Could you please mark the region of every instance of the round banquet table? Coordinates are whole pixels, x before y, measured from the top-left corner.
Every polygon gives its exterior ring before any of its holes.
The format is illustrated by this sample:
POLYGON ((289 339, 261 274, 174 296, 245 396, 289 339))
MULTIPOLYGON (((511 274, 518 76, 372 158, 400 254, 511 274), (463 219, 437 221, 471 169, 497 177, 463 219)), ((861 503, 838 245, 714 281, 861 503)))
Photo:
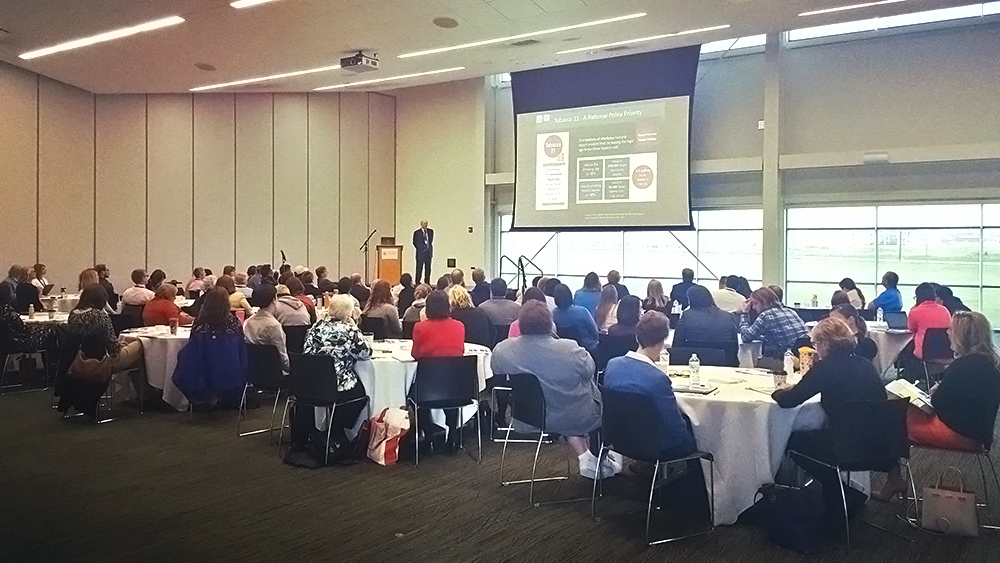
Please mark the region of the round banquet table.
POLYGON ((878 350, 877 356, 872 362, 881 375, 895 362, 901 352, 912 339, 914 335, 910 332, 900 333, 890 333, 877 325, 873 327, 874 323, 869 323, 869 337, 876 343, 878 350))
POLYGON ((64 297, 60 297, 58 294, 54 296, 48 296, 40 298, 43 305, 48 309, 54 309, 60 312, 67 313, 73 310, 77 305, 79 301, 79 294, 68 294, 64 297))
MULTIPOLYGON (((773 378, 762 371, 720 367, 701 366, 702 383, 719 388, 710 396, 677 392, 676 397, 681 410, 690 418, 698 450, 712 452, 715 458, 715 520, 717 525, 729 525, 735 523, 740 513, 753 505, 758 487, 772 482, 780 467, 791 432, 798 430, 814 430, 824 427, 826 417, 817 395, 797 408, 783 409, 768 395, 773 388, 773 378)), ((682 386, 688 383, 687 377, 670 377, 675 385, 682 386)), ((672 366, 668 372, 679 372, 684 366, 672 366)), ((708 465, 703 461, 708 486, 708 465)), ((664 371, 668 367, 658 364, 664 371)))
POLYGON ((176 367, 178 353, 189 341, 191 329, 187 327, 179 327, 177 335, 170 335, 168 326, 154 326, 125 331, 122 334, 137 337, 142 344, 148 383, 153 387, 163 392, 162 400, 177 410, 182 411, 187 409, 189 404, 187 399, 179 389, 173 383, 172 376, 176 367))
POLYGON ((26 324, 64 324, 68 322, 69 316, 69 312, 58 312, 50 319, 47 311, 43 312, 36 312, 35 317, 32 319, 25 315, 21 315, 22 321, 26 324))

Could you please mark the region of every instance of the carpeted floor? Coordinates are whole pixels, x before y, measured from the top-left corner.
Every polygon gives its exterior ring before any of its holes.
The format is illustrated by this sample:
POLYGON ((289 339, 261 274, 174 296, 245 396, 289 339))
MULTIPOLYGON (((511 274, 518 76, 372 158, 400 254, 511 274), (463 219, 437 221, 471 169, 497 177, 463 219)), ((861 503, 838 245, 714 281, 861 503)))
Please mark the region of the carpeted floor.
MULTIPOLYGON (((832 541, 821 554, 807 557, 772 546, 758 528, 742 524, 721 528, 707 536, 651 548, 645 547, 641 536, 645 507, 641 485, 618 478, 597 508, 605 516, 598 523, 591 519, 587 502, 529 508, 525 486, 498 486, 500 446, 486 441, 482 466, 463 454, 423 459, 419 467, 405 464, 384 468, 370 463, 313 470, 283 466, 265 434, 236 438, 235 412, 194 415, 151 413, 97 425, 59 418, 44 392, 0 396, 0 563, 200 561, 224 562, 403 561, 623 561, 744 562, 1000 562, 1000 535, 992 531, 977 539, 938 537, 909 528, 894 518, 895 506, 871 502, 859 516, 916 540, 911 543, 855 521, 850 548, 832 541)), ((943 459, 940 454, 920 453, 913 460, 921 480, 929 480, 948 464, 958 465, 981 490, 975 460, 943 459)), ((589 484, 578 477, 568 483, 538 487, 542 499, 589 494, 589 484)), ((511 446, 510 470, 530 469, 531 445, 511 446)), ((564 470, 562 446, 543 447, 544 471, 564 470)), ((271 409, 263 408, 251 412, 250 425, 265 425, 271 409)), ((466 442, 475 445, 471 431, 466 442)))

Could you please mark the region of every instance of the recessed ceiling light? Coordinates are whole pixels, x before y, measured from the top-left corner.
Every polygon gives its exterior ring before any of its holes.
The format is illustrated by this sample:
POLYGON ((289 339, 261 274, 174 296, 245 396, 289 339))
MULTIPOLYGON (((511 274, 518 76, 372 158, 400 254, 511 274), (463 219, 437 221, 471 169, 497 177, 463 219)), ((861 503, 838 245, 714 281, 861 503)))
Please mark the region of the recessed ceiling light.
POLYGON ((350 83, 321 87, 313 89, 318 91, 345 88, 355 86, 371 84, 424 76, 445 73, 463 70, 466 68, 462 66, 443 69, 395 76, 391 77, 367 80, 350 83))
POLYGON ((332 65, 311 69, 284 73, 262 77, 241 80, 224 83, 191 88, 190 91, 194 92, 221 88, 251 83, 273 80, 314 73, 329 71, 339 69, 341 65, 332 65))
POLYGON ((645 42, 674 37, 725 29, 731 26, 727 24, 678 32, 639 38, 577 48, 560 51, 555 54, 560 55, 586 51, 592 52, 597 50, 643 42, 645 42))
POLYGON ((238 0, 230 3, 230 5, 234 8, 240 9, 271 2, 276 0, 238 0))
POLYGON ((635 13, 627 15, 560 27, 492 39, 477 41, 453 46, 437 48, 398 55, 398 58, 408 58, 434 54, 500 43, 510 42, 526 38, 595 26, 634 19, 646 16, 646 13, 635 13))
POLYGON ((214 71, 218 69, 215 66, 208 63, 198 62, 200 63, 194 63, 194 66, 200 70, 207 71, 214 71))
POLYGON ((798 14, 798 16, 807 16, 824 14, 870 7, 888 4, 903 2, 907 0, 882 0, 878 1, 858 4, 832 8, 809 11, 798 14))
POLYGON ((436 17, 431 21, 435 26, 446 29, 452 29, 458 27, 459 23, 456 19, 449 17, 436 17))
POLYGON ((21 54, 19 58, 27 60, 51 54, 78 48, 125 37, 148 31, 183 23, 185 20, 179 16, 173 16, 92 36, 21 54))

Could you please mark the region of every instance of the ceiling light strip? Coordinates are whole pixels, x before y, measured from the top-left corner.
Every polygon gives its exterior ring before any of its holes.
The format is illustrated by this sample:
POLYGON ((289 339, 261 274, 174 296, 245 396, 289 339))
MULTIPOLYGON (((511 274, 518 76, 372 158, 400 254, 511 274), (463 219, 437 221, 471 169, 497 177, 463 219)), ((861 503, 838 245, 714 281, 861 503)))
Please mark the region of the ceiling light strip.
POLYGON ((417 77, 439 74, 463 70, 466 68, 461 66, 437 70, 402 75, 391 77, 367 80, 343 84, 315 88, 314 90, 319 91, 337 89, 370 84, 379 83, 417 77))
POLYGON ((603 44, 565 50, 557 52, 558 55, 604 49, 614 47, 675 37, 725 29, 732 27, 728 24, 671 33, 614 42, 603 44))
POLYGON ((504 37, 479 41, 446 47, 437 48, 398 55, 398 58, 409 58, 434 54, 512 41, 549 34, 630 20, 647 16, 646 12, 641 12, 599 20, 538 31, 525 33, 504 37))
POLYGON ((807 16, 818 15, 837 12, 865 8, 903 2, 908 0, 882 0, 878 1, 845 6, 809 11, 798 14, 798 16, 807 16))
POLYGON ((340 69, 340 65, 328 66, 305 70, 285 73, 255 78, 239 80, 225 83, 196 87, 189 90, 195 92, 253 83, 279 79, 315 73, 330 71, 340 69))
POLYGON ((276 0, 239 0, 229 3, 233 8, 240 9, 258 5, 275 1, 276 0))
POLYGON ((129 27, 103 33, 89 37, 78 39, 53 46, 20 54, 19 58, 27 60, 60 52, 126 37, 140 33, 162 28, 182 23, 186 20, 179 16, 169 17, 129 27))

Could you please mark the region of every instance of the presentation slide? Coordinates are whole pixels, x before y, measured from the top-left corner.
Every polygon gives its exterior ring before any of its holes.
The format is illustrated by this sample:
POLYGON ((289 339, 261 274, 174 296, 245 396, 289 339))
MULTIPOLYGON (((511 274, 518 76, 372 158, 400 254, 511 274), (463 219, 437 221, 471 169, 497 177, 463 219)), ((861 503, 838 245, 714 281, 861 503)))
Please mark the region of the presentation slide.
POLYGON ((517 115, 517 155, 515 195, 515 227, 563 229, 615 227, 673 227, 690 225, 689 196, 689 96, 674 97, 522 114, 517 115))

